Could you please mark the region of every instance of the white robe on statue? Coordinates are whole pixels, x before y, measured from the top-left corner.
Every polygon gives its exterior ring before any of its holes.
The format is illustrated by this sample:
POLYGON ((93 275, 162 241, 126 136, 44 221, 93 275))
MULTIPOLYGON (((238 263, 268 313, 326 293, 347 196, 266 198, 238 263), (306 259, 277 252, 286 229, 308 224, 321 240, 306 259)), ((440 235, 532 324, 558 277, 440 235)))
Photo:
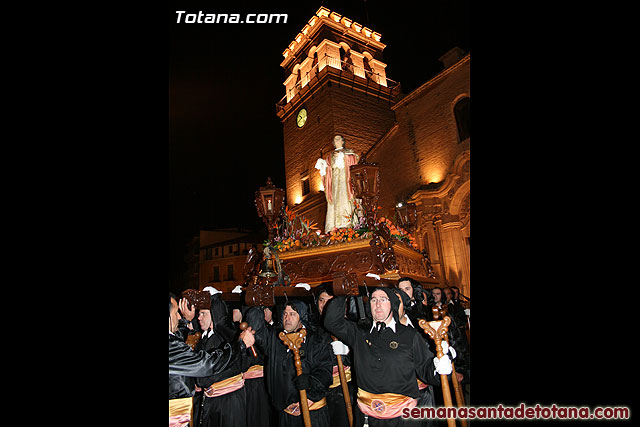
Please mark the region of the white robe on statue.
POLYGON ((315 167, 319 170, 323 180, 327 202, 327 210, 324 230, 326 234, 334 228, 347 228, 355 226, 356 220, 353 215, 355 198, 351 187, 349 167, 358 163, 358 157, 353 151, 346 149, 335 149, 323 159, 318 159, 315 167))

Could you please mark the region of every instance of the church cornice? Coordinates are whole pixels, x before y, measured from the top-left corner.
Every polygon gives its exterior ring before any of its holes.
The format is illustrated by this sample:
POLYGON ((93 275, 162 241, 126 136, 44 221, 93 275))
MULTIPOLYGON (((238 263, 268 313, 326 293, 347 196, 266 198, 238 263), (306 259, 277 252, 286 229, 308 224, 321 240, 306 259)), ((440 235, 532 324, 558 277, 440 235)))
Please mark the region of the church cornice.
POLYGON ((436 188, 429 188, 432 184, 423 186, 411 195, 409 202, 414 203, 418 206, 422 204, 423 200, 437 198, 445 198, 454 187, 460 176, 454 173, 448 173, 440 185, 436 188))
POLYGON ((386 80, 389 86, 383 86, 376 84, 372 84, 370 80, 327 66, 317 73, 312 80, 298 91, 290 101, 285 102, 286 96, 275 105, 277 109, 276 114, 280 119, 283 122, 302 106, 304 102, 329 86, 329 82, 338 86, 343 86, 369 96, 376 97, 385 102, 388 102, 390 106, 394 104, 401 90, 399 83, 387 78, 386 80))
POLYGON ((379 139, 375 142, 367 152, 363 154, 363 157, 367 157, 374 154, 381 145, 390 137, 395 134, 399 127, 399 125, 396 121, 393 126, 379 139))
POLYGON ((307 23, 283 52, 284 59, 280 65, 281 67, 285 68, 305 50, 308 43, 320 29, 324 25, 329 27, 343 34, 342 35, 351 37, 365 45, 370 45, 374 48, 381 51, 387 46, 380 42, 382 35, 350 19, 328 9, 324 7, 320 7, 314 16, 307 23))
POLYGON ((394 110, 409 103, 419 97, 433 86, 445 78, 449 75, 470 62, 470 51, 459 61, 455 64, 442 71, 432 78, 397 102, 392 108, 394 110))

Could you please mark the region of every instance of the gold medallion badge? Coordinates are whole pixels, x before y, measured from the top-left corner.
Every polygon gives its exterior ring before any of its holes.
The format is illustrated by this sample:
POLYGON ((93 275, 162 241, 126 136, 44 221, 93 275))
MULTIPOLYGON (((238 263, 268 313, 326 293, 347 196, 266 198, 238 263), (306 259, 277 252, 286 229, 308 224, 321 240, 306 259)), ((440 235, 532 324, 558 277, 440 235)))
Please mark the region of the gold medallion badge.
POLYGON ((397 349, 398 345, 398 343, 394 341, 391 341, 389 345, 391 349, 397 349))

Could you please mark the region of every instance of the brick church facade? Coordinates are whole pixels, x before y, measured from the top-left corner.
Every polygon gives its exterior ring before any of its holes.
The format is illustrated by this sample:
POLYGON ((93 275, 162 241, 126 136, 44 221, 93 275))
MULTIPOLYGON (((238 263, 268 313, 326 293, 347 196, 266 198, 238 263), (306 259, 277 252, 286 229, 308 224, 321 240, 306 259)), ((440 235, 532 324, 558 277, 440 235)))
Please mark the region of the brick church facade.
POLYGON ((280 65, 286 70, 285 95, 277 105, 277 114, 283 125, 287 206, 294 211, 316 222, 322 230, 327 206, 320 174, 314 167, 316 160, 333 149, 332 140, 337 133, 345 138, 348 147, 367 160, 379 164, 381 178, 379 204, 382 208, 378 213, 392 219, 396 204, 411 202, 417 206, 418 222, 414 235, 421 250, 425 248, 440 285, 458 286, 463 294, 470 295, 470 132, 469 125, 470 103, 470 54, 455 47, 440 58, 444 65, 444 70, 408 94, 401 93, 400 84, 386 76, 382 54, 384 47, 380 34, 321 6, 283 53, 284 59, 280 65))

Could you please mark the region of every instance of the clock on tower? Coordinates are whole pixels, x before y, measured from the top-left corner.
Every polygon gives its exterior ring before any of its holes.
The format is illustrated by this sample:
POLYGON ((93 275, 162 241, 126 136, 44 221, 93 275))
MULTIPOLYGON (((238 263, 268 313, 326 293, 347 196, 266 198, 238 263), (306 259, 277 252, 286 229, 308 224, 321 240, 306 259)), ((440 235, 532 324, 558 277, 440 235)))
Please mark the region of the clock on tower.
POLYGON ((298 113, 296 119, 297 127, 302 128, 306 122, 307 118, 307 110, 303 107, 298 113))

